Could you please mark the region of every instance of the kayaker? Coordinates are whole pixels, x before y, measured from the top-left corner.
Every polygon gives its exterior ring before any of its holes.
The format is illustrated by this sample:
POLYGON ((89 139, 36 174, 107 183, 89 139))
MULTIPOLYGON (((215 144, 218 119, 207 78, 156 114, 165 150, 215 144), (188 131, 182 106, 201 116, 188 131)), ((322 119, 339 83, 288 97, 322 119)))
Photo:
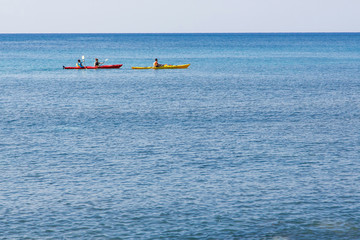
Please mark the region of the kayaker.
POLYGON ((154 64, 153 62, 153 67, 159 67, 163 66, 163 64, 159 64, 158 61, 158 60, 156 57, 154 64))
POLYGON ((94 66, 97 67, 98 67, 104 63, 105 62, 99 62, 97 58, 95 58, 95 61, 94 66))
POLYGON ((84 68, 84 66, 83 66, 81 61, 80 58, 76 64, 77 67, 84 68))

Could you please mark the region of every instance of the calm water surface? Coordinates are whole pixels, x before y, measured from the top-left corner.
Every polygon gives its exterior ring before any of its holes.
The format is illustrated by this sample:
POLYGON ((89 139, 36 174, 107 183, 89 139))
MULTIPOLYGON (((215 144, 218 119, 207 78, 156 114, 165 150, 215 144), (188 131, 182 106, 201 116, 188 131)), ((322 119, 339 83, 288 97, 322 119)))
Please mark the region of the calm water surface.
POLYGON ((316 239, 360 239, 360 34, 34 34, 0 35, 0 179, 0 239, 268 239, 279 240, 316 239), (72 66, 84 55, 89 66, 96 57, 110 64, 125 64, 121 69, 107 70, 63 70, 61 66, 72 66), (188 69, 131 71, 131 66, 150 66, 156 56, 160 63, 181 64, 192 63, 188 69))

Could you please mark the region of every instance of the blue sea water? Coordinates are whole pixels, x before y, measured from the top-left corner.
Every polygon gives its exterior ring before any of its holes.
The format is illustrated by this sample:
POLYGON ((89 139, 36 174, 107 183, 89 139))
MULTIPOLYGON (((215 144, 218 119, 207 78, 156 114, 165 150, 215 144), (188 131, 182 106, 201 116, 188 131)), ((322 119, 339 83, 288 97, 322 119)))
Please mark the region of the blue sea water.
POLYGON ((0 239, 270 239, 275 240, 320 239, 360 239, 360 33, 341 33, 313 34, 298 33, 290 34, 0 34, 0 239), (63 70, 62 66, 73 66, 84 54, 87 65, 92 65, 94 58, 108 59, 107 64, 124 64, 121 69, 101 70, 63 70), (177 64, 192 63, 188 69, 164 70, 132 70, 130 66, 150 66, 156 56, 160 63, 177 64))

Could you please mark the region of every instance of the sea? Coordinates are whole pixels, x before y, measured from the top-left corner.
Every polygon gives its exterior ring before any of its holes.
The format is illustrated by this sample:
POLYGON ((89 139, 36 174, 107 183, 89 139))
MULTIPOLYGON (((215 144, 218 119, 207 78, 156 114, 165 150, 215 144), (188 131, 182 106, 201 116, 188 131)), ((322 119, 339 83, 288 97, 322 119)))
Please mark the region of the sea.
POLYGON ((360 33, 246 33, 210 34, 0 34, 0 239, 194 239, 317 240, 360 239, 360 33), (87 66, 93 65, 95 57, 106 64, 124 64, 120 69, 66 70, 62 66, 74 66, 83 55, 87 66), (161 64, 191 64, 188 69, 152 70, 132 70, 133 66, 151 66, 156 57, 161 64))

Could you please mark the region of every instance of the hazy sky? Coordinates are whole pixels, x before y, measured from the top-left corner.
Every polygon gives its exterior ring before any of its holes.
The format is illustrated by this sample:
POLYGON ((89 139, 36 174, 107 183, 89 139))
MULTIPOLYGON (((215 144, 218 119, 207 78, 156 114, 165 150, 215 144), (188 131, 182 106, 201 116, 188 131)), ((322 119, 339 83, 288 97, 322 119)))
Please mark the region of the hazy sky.
POLYGON ((139 33, 143 32, 147 33, 186 32, 360 32, 360 0, 181 0, 177 1, 171 0, 86 0, 0 0, 0 33, 72 33, 76 32, 83 33, 139 33))

